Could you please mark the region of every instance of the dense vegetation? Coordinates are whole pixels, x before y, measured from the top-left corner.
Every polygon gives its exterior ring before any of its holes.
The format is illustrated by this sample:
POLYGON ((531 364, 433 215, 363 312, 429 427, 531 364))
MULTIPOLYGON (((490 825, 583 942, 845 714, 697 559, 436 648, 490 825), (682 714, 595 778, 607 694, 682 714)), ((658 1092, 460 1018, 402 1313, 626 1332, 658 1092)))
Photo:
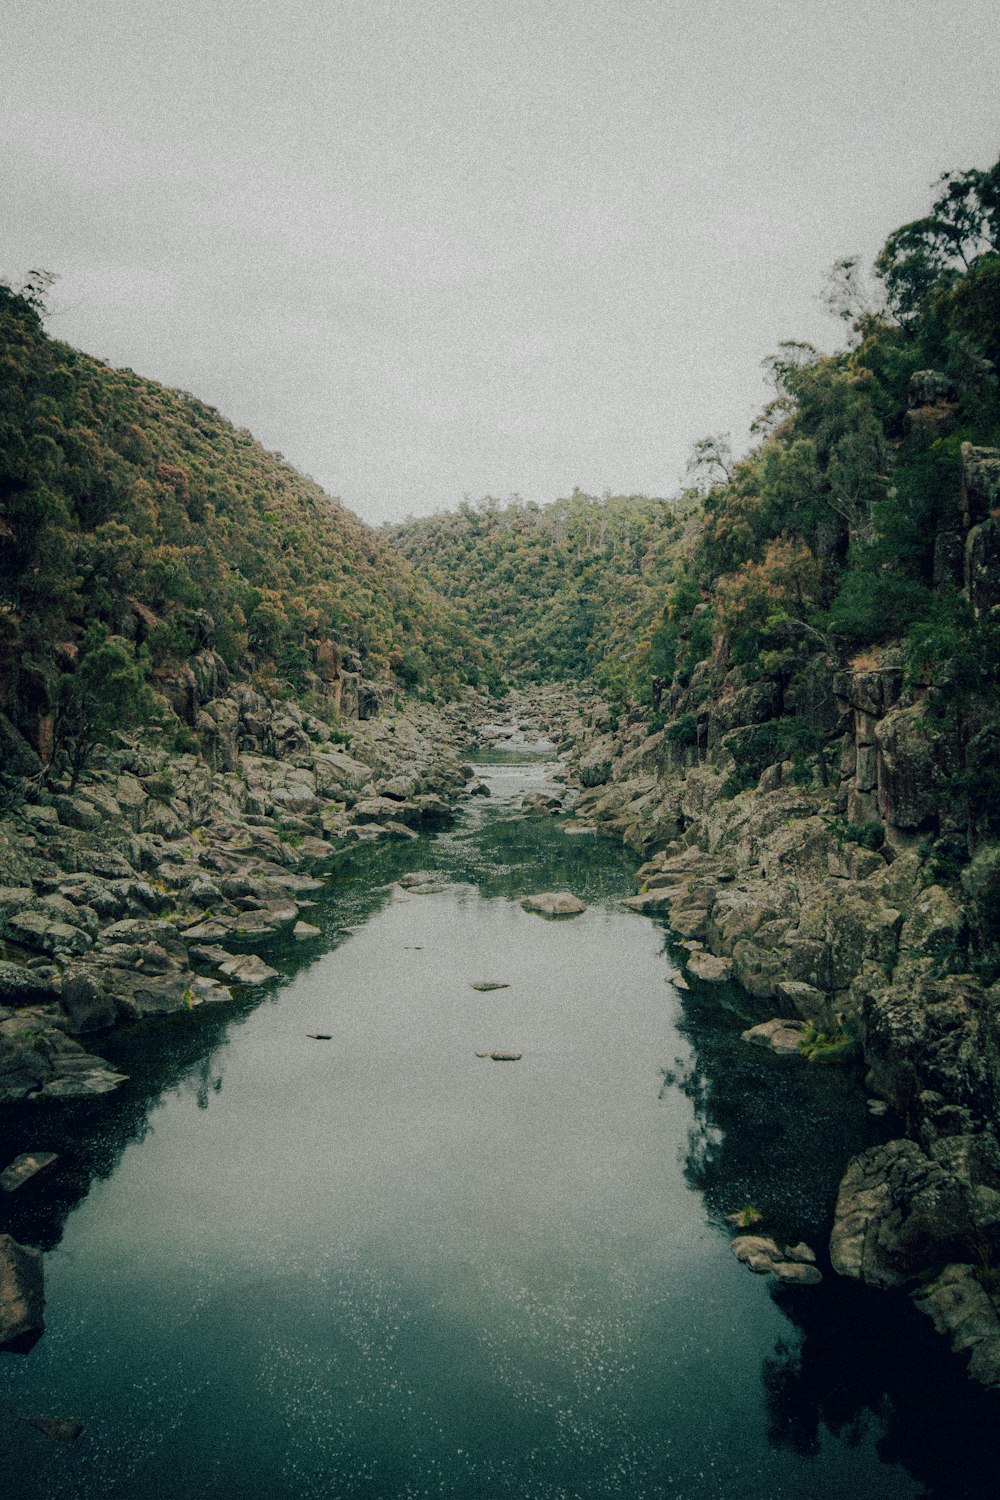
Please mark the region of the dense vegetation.
POLYGON ((98 735, 140 700, 144 682, 190 658, 209 641, 235 674, 285 682, 300 693, 308 688, 319 655, 357 656, 369 677, 393 673, 404 686, 448 690, 481 674, 483 654, 456 617, 385 541, 311 482, 190 394, 162 387, 127 370, 114 370, 44 335, 40 313, 46 280, 35 277, 19 293, 0 285, 0 707, 32 735, 39 713, 65 725, 84 720, 98 735))
POLYGON ((504 505, 491 497, 473 506, 466 501, 455 513, 415 519, 385 529, 393 542, 435 587, 458 607, 466 607, 505 672, 522 681, 572 680, 592 676, 611 688, 628 674, 624 664, 635 656, 636 641, 646 641, 672 576, 684 535, 682 515, 674 503, 639 496, 595 498, 579 492, 545 507, 513 500, 504 505))
POLYGON ((574 676, 589 671, 621 701, 660 706, 674 743, 695 745, 721 683, 761 687, 756 701, 767 706, 728 747, 736 760, 732 788, 751 784, 766 765, 787 758, 825 778, 824 734, 831 725, 808 707, 839 668, 895 645, 912 694, 922 698, 946 766, 940 782, 941 801, 962 806, 972 831, 989 826, 1000 800, 1000 636, 994 607, 1000 602, 1000 550, 987 534, 978 564, 967 548, 970 526, 1000 507, 1000 463, 988 451, 1000 442, 1000 164, 942 177, 930 213, 891 234, 868 280, 855 259, 837 264, 828 289, 829 305, 850 331, 847 347, 832 356, 789 342, 767 363, 774 395, 757 421, 753 451, 735 463, 721 438, 698 443, 693 464, 694 488, 672 504, 642 500, 593 501, 581 495, 547 508, 487 505, 400 526, 390 533, 407 556, 454 599, 484 602, 478 621, 512 670, 528 676, 574 676), (963 489, 963 465, 979 464, 982 494, 972 503, 963 489), (615 528, 597 529, 606 512, 615 528))

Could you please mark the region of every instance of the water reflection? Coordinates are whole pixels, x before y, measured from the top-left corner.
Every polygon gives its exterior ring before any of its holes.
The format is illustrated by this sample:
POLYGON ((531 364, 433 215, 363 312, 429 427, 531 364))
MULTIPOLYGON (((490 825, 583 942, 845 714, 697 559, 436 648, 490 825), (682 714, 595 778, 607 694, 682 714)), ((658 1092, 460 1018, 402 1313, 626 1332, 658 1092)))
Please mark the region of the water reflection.
MULTIPOLYGON (((803 1238, 816 1248, 826 1279, 819 1294, 767 1282, 770 1295, 790 1325, 759 1368, 771 1447, 818 1460, 833 1439, 847 1451, 872 1443, 884 1464, 902 1466, 934 1500, 985 1500, 998 1492, 993 1479, 998 1398, 969 1385, 960 1361, 947 1355, 928 1322, 917 1314, 906 1296, 874 1292, 837 1278, 829 1267, 826 1245, 838 1183, 847 1158, 879 1138, 879 1126, 866 1115, 859 1070, 812 1067, 749 1047, 740 1040, 740 1031, 769 1012, 729 987, 692 983, 678 1028, 691 1047, 664 1071, 663 1093, 677 1087, 692 1104, 693 1115, 683 1153, 683 1172, 717 1220, 749 1204, 763 1213, 762 1231, 790 1243, 803 1238)), ((665 934, 664 954, 677 955, 665 934)))

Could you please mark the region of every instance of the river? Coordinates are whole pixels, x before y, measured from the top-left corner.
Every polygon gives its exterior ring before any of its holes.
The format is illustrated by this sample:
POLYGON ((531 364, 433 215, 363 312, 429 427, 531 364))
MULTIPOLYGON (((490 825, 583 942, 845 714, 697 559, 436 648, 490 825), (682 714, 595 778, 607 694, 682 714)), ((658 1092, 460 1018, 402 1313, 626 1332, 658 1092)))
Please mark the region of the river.
POLYGON ((340 1497, 345 1500, 640 1497, 979 1497, 994 1494, 989 1401, 970 1387, 907 1303, 826 1278, 821 1286, 780 1289, 736 1263, 724 1215, 752 1202, 779 1237, 822 1243, 845 1159, 876 1135, 852 1073, 773 1059, 740 1041, 741 1029, 767 1014, 724 985, 679 989, 665 925, 626 910, 637 860, 619 845, 566 831, 565 820, 517 816, 523 792, 551 787, 552 747, 527 745, 483 758, 492 797, 468 800, 454 829, 410 844, 364 848, 345 860, 310 918, 325 932, 319 956, 290 948, 272 959, 286 977, 264 1000, 210 1008, 108 1036, 104 1050, 131 1080, 108 1099, 10 1110, 7 1149, 59 1149, 62 1175, 22 1190, 6 1209, 11 1232, 46 1249, 47 1331, 29 1355, 0 1355, 0 1459, 11 1500, 148 1500, 340 1497), (553 922, 522 911, 516 897, 546 889, 570 889, 589 903, 581 917, 553 922), (18 1419, 25 1414, 73 1417, 85 1425, 77 1444, 59 1444, 18 1419), (440 889, 413 894, 397 880, 422 868, 440 889), (501 1050, 521 1054, 517 1062, 476 1055, 501 1050))

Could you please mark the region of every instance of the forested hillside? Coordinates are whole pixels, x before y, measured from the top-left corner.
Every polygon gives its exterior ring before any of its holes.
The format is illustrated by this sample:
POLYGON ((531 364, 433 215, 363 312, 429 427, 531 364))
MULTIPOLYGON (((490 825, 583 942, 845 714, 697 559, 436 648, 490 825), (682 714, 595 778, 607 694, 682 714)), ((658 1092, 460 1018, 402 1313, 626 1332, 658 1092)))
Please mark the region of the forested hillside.
POLYGON ((372 677, 393 673, 402 685, 448 691, 481 674, 483 654, 453 613, 384 540, 318 487, 196 398, 123 370, 115 370, 45 335, 40 314, 44 281, 29 283, 20 294, 0 286, 0 708, 45 756, 59 752, 60 735, 78 740, 86 718, 97 731, 142 710, 146 688, 162 686, 197 654, 209 649, 229 672, 303 693, 336 675, 345 660, 372 677))
MULTIPOLYGON (((1000 600, 1000 399, 1000 168, 943 176, 928 214, 891 234, 869 278, 854 259, 836 266, 826 297, 849 335, 843 351, 827 356, 802 343, 786 343, 767 364, 774 394, 756 423, 755 447, 735 464, 719 439, 697 445, 697 488, 674 502, 574 498, 546 508, 486 505, 395 527, 392 539, 439 588, 465 603, 510 668, 526 677, 590 674, 621 704, 646 705, 651 730, 669 722, 671 754, 709 755, 730 765, 730 788, 752 785, 767 766, 792 759, 802 777, 828 778, 830 749, 843 729, 833 691, 836 675, 851 664, 894 674, 907 703, 919 702, 920 757, 939 762, 922 796, 920 825, 961 837, 970 847, 996 824, 1000 796, 1000 640, 995 609, 1000 600)), ((857 822, 878 816, 875 787, 866 787, 851 806, 857 822)))
POLYGON ((475 505, 464 503, 456 512, 411 520, 385 529, 395 545, 445 597, 466 610, 504 670, 522 681, 574 680, 591 676, 616 691, 629 679, 628 662, 640 669, 649 666, 650 633, 683 548, 686 533, 682 506, 641 496, 596 498, 577 492, 548 506, 487 499, 475 505))

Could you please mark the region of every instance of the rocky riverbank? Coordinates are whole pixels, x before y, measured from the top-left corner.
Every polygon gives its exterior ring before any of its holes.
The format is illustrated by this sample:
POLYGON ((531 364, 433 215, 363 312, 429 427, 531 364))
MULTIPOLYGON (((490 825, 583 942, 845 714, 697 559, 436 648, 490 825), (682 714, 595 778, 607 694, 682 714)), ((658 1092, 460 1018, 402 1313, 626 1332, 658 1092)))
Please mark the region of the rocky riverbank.
MULTIPOLYGON (((796 1033, 819 1061, 862 1054, 871 1113, 885 1116, 888 1141, 853 1160, 841 1183, 829 1250, 835 1271, 874 1286, 910 1289, 957 1351, 971 1354, 970 1371, 981 1383, 1000 1388, 1000 1186, 1000 1156, 995 1129, 1000 1061, 1000 984, 961 969, 973 887, 939 883, 932 860, 916 833, 928 770, 924 759, 903 753, 901 722, 915 718, 909 705, 900 705, 901 673, 892 662, 840 675, 835 684, 842 729, 840 760, 826 786, 798 777, 791 763, 768 768, 755 788, 731 795, 725 758, 679 748, 668 726, 651 734, 644 722, 615 724, 607 705, 551 689, 535 700, 567 758, 567 781, 578 788, 573 827, 619 837, 646 857, 631 906, 668 918, 691 976, 703 982, 734 981, 769 1005, 779 1026, 763 1028, 775 1051, 801 1055, 774 1067, 805 1065, 796 1033)), ((716 717, 732 719, 733 704, 722 700, 716 717)))
POLYGON ((473 774, 461 759, 482 706, 475 696, 443 710, 414 702, 369 719, 350 721, 349 739, 291 703, 270 700, 247 686, 210 701, 206 709, 226 733, 213 765, 194 755, 176 755, 141 740, 106 753, 72 791, 67 783, 52 783, 0 819, 0 1102, 85 1096, 115 1089, 123 1080, 99 1056, 101 1032, 112 1026, 227 1000, 242 987, 259 985, 276 976, 261 955, 271 943, 291 938, 308 943, 320 934, 307 920, 311 899, 325 884, 340 852, 358 842, 415 838, 416 830, 446 822, 457 794, 473 774))

